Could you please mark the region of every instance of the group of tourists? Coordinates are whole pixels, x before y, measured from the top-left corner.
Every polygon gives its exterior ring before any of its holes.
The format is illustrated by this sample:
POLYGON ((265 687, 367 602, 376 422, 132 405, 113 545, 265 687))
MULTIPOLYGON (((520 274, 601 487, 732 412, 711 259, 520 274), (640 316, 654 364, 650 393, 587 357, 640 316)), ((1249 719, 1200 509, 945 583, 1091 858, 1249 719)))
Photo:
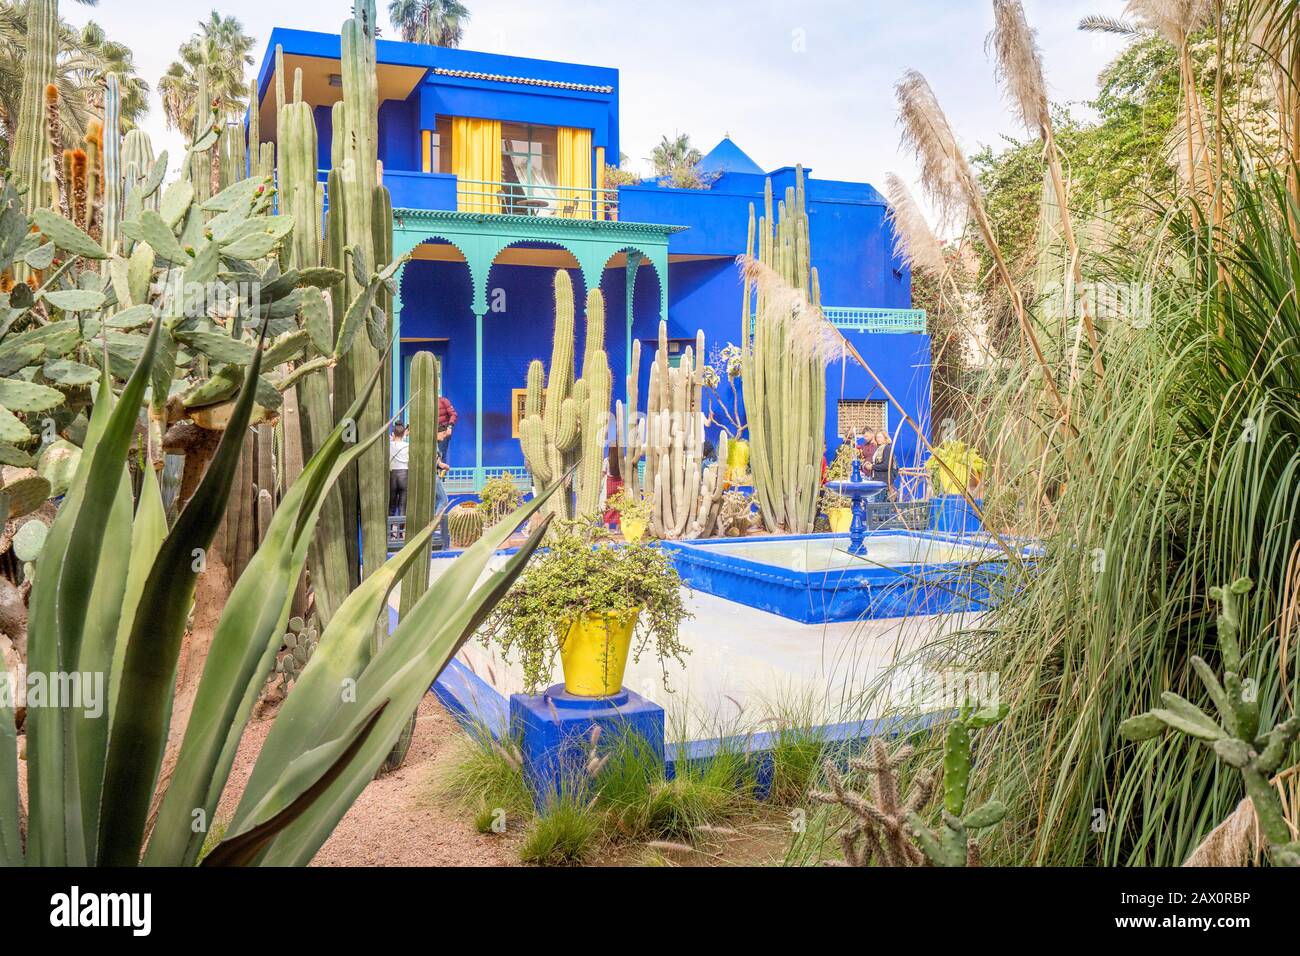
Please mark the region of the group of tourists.
MULTIPOLYGON (((404 516, 406 512, 410 446, 407 426, 397 422, 393 427, 390 449, 389 479, 390 487, 389 512, 390 516, 404 516)), ((439 402, 437 441, 435 457, 435 515, 443 510, 448 501, 441 478, 449 469, 447 458, 449 443, 458 416, 454 406, 445 396, 440 396, 439 402)))

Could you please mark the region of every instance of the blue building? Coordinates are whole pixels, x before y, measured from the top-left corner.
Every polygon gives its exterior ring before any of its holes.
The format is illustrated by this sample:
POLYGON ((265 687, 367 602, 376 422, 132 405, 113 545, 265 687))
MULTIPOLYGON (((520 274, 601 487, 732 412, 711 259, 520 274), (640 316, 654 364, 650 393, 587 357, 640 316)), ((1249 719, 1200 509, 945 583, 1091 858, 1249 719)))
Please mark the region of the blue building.
MULTIPOLYGON (((450 490, 471 491, 502 470, 526 479, 517 437, 518 413, 530 360, 549 357, 553 318, 552 276, 557 268, 571 271, 580 313, 587 289, 600 286, 606 299, 607 350, 619 398, 634 339, 642 341, 641 386, 645 391, 661 318, 668 319, 670 361, 703 329, 710 357, 741 335, 742 285, 735 258, 745 251, 749 206, 761 208, 766 178, 778 196, 796 180, 793 165, 765 171, 726 137, 700 163, 708 188, 680 190, 657 182, 615 186, 606 181, 606 163, 618 164, 620 119, 618 70, 381 40, 377 44, 379 157, 394 209, 394 253, 413 253, 402 273, 395 310, 401 354, 394 364, 393 407, 403 404, 410 357, 431 350, 440 361, 442 389, 460 415, 449 449, 450 490)), ((911 309, 910 274, 894 255, 885 201, 869 184, 816 179, 808 172, 806 184, 813 262, 819 271, 825 315, 847 335, 908 414, 928 428, 930 397, 930 345, 923 312, 911 309)), ((282 46, 287 83, 301 69, 303 96, 315 109, 322 169, 329 166, 332 104, 340 98, 340 36, 280 28, 273 31, 259 74, 261 131, 275 131, 275 47, 282 46)), ((850 359, 828 367, 827 445, 833 455, 839 436, 884 427, 896 436, 899 465, 919 465, 916 437, 869 375, 850 359)))

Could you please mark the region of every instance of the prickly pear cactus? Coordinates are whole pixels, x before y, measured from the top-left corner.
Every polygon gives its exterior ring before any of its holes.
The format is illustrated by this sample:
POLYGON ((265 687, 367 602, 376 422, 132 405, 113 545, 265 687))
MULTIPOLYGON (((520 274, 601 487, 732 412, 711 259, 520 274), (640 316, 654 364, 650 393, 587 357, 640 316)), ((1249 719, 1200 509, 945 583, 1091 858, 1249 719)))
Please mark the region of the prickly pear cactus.
POLYGON ((281 649, 277 655, 274 671, 269 680, 268 694, 284 699, 317 648, 320 631, 316 618, 313 614, 308 620, 298 617, 291 618, 288 623, 288 629, 283 639, 281 649))
POLYGON ((972 761, 971 730, 991 726, 1004 718, 1007 712, 1005 705, 976 711, 964 706, 948 728, 944 745, 943 776, 944 803, 941 826, 937 831, 931 830, 917 813, 911 813, 908 818, 917 841, 932 865, 954 867, 978 865, 978 849, 970 832, 996 825, 1005 817, 1006 807, 994 799, 967 813, 966 806, 972 761))

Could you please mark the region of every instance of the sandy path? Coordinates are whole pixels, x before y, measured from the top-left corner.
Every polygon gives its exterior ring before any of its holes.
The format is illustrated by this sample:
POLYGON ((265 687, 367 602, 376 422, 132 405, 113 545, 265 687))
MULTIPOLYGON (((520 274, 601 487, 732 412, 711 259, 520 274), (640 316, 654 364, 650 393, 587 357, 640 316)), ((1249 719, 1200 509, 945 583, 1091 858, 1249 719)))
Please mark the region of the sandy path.
MULTIPOLYGON (((474 830, 472 814, 457 810, 434 798, 431 771, 459 731, 456 722, 431 694, 421 703, 411 747, 402 768, 369 784, 314 859, 314 866, 498 866, 519 865, 516 834, 484 835, 474 830)), ((216 817, 220 822, 229 819, 271 725, 270 718, 249 722, 216 817)))

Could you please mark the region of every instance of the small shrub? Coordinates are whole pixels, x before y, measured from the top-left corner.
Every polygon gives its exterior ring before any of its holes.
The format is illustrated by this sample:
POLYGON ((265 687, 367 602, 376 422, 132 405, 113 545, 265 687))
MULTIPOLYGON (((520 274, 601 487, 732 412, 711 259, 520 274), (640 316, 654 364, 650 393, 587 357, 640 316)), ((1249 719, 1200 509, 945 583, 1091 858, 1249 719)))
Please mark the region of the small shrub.
POLYGON ((517 743, 511 739, 502 744, 494 740, 490 732, 485 728, 476 728, 457 738, 451 756, 434 771, 435 791, 465 809, 473 810, 476 814, 475 823, 480 832, 488 832, 479 826, 479 817, 486 813, 490 830, 494 813, 499 809, 505 811, 508 819, 515 816, 526 818, 532 814, 531 796, 523 776, 517 743))
POLYGON ((533 820, 520 850, 520 857, 523 862, 547 866, 582 864, 590 859, 600 843, 602 816, 591 803, 575 793, 562 792, 533 820))

